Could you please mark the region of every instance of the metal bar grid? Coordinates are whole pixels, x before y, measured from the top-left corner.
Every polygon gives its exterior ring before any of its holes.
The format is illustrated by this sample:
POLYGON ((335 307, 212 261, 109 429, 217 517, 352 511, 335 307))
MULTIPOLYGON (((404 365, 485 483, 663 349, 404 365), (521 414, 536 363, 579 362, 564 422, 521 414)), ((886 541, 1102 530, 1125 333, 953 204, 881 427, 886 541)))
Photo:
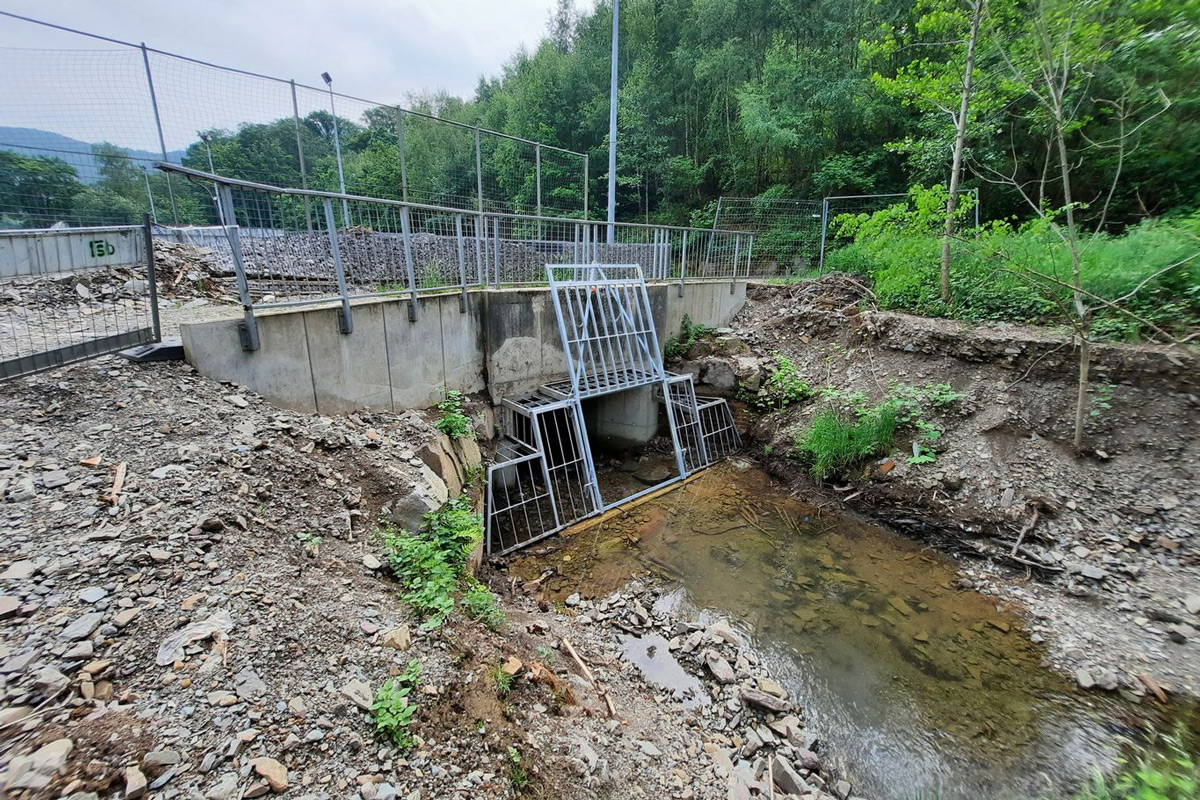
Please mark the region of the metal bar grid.
POLYGON ((0 275, 0 295, 6 302, 0 303, 0 380, 16 378, 138 345, 159 341, 159 326, 151 241, 145 226, 117 226, 110 228, 90 228, 85 234, 73 229, 37 232, 22 239, 8 237, 2 241, 12 255, 25 254, 15 264, 15 274, 0 275))
POLYGON ((697 397, 700 426, 703 433, 704 451, 710 465, 731 455, 741 447, 741 439, 734 420, 731 408, 724 398, 697 397))
POLYGON ((668 414, 675 430, 678 441, 677 454, 681 458, 684 477, 710 464, 705 447, 705 439, 691 375, 674 375, 666 378, 663 383, 668 414))

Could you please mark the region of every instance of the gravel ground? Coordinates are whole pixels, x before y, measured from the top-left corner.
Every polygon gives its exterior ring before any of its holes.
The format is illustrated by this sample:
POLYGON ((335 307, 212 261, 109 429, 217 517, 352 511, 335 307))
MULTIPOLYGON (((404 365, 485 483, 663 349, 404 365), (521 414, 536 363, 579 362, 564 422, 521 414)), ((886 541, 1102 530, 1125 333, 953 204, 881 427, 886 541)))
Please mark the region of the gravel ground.
POLYGON ((423 631, 402 602, 373 533, 380 512, 398 514, 438 489, 428 464, 436 434, 420 412, 362 414, 331 418, 280 411, 255 396, 198 376, 183 363, 135 365, 110 356, 0 387, 0 698, 0 782, 9 797, 178 797, 230 800, 268 795, 367 800, 502 797, 591 798, 742 798, 773 796, 848 797, 853 788, 821 770, 818 744, 805 736, 800 715, 729 625, 677 618, 671 609, 654 609, 657 590, 640 587, 612 598, 552 607, 493 568, 484 574, 503 597, 509 623, 496 631, 456 615, 441 630, 423 631), (415 747, 404 753, 374 733, 367 709, 378 687, 414 659, 421 663, 415 747), (623 656, 625 639, 652 631, 660 639, 643 642, 643 657, 680 664, 694 685, 688 697, 650 682, 623 656), (515 675, 507 692, 499 676, 505 667, 515 675))

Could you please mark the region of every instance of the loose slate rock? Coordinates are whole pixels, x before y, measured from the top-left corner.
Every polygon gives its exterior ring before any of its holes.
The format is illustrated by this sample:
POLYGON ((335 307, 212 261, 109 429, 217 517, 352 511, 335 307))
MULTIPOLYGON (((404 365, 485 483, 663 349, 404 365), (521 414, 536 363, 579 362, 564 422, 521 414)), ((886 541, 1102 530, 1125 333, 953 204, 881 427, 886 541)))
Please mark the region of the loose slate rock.
POLYGON ((100 612, 92 612, 81 616, 65 628, 59 635, 60 639, 68 641, 77 641, 89 637, 101 623, 104 615, 100 612))
POLYGON ((741 699, 745 702, 760 709, 773 713, 784 713, 790 709, 790 704, 782 699, 752 687, 742 686, 740 690, 741 699))

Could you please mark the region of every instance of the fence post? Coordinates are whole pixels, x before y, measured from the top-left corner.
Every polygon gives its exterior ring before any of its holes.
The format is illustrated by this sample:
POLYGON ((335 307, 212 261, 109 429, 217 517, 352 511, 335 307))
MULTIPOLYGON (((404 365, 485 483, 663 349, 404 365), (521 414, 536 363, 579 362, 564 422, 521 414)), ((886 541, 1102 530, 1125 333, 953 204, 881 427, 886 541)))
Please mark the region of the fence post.
POLYGON ((746 272, 745 276, 748 282, 751 269, 751 263, 754 241, 754 235, 752 234, 748 237, 747 260, 746 272))
POLYGON ((583 219, 587 220, 588 216, 589 180, 590 182, 589 156, 587 154, 583 154, 583 161, 584 165, 583 174, 583 219))
POLYGON ((261 347, 243 257, 231 190, 227 185, 220 185, 222 221, 231 250, 240 302, 243 307, 243 322, 238 325, 242 349, 248 351, 256 351, 261 347))
POLYGON ((821 233, 818 268, 818 274, 823 274, 823 263, 826 250, 826 243, 829 209, 829 198, 823 198, 821 221, 821 233))
MULTIPOLYGON (((307 175, 301 133, 301 127, 299 115, 295 81, 293 79, 289 81, 293 108, 293 116, 300 174, 301 188, 307 190, 307 175)), ((313 230, 311 210, 309 197, 305 196, 303 200, 306 219, 306 227, 310 234, 313 230)))
POLYGON ((688 247, 688 237, 689 231, 685 229, 682 235, 682 245, 680 273, 678 291, 678 297, 684 297, 684 284, 686 277, 687 251, 688 247))
POLYGON ((480 212, 484 211, 483 188, 480 130, 477 124, 474 129, 474 141, 476 172, 477 194, 477 207, 480 212))
POLYGON ((740 255, 740 233, 735 236, 735 243, 733 259, 733 267, 730 288, 730 295, 735 294, 737 271, 737 267, 740 255))
POLYGON ((474 228, 477 280, 481 285, 486 286, 489 284, 489 276, 486 267, 486 255, 484 245, 486 238, 486 221, 483 215, 480 214, 476 216, 474 228))
POLYGON ((404 119, 404 109, 397 106, 397 129, 399 153, 401 178, 402 200, 408 202, 408 184, 406 160, 405 126, 404 119))
POLYGON ((493 265, 495 277, 495 285, 499 286, 502 284, 501 269, 501 237, 500 216, 495 216, 493 223, 493 227, 495 235, 494 244, 494 256, 493 265))
MULTIPOLYGON (((157 130, 163 162, 168 162, 167 152, 160 114, 153 82, 147 47, 144 42, 140 44, 151 103, 157 130)), ((166 180, 174 224, 178 225, 179 221, 170 173, 166 173, 166 180)))
POLYGON ((465 263, 465 254, 463 232, 463 225, 462 214, 457 214, 455 218, 457 250, 460 285, 461 289, 460 302, 460 312, 464 314, 467 310, 467 285, 465 263))
POLYGON ((974 191, 975 197, 974 218, 976 231, 980 226, 980 192, 979 187, 976 187, 974 191))
POLYGON ((535 148, 536 190, 536 214, 538 218, 538 240, 541 241, 543 236, 542 209, 542 176, 541 143, 536 143, 535 148))
POLYGON ((156 280, 153 244, 153 236, 152 219, 150 214, 143 214, 144 236, 144 245, 146 253, 146 261, 147 281, 153 333, 155 342, 161 342, 161 322, 159 313, 156 280))
POLYGON ((409 207, 405 206, 401 208, 401 220, 403 244, 409 294, 409 316, 410 322, 416 322, 418 318, 418 308, 413 255, 412 254, 410 224, 409 207))
POLYGON ((339 329, 342 334, 350 334, 353 330, 352 313, 345 278, 344 266, 342 261, 336 222, 334 218, 331 200, 327 196, 323 201, 324 213, 338 288, 341 299, 341 307, 339 311, 339 329))

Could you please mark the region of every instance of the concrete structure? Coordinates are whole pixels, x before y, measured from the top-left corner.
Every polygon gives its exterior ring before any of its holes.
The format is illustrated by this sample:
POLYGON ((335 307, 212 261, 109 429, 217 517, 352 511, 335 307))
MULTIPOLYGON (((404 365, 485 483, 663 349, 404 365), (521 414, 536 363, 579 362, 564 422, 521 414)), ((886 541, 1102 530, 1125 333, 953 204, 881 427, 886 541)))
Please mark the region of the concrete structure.
MULTIPOLYGON (((257 316, 261 348, 250 353, 241 349, 235 318, 181 325, 186 358, 201 374, 251 389, 279 405, 299 411, 338 414, 364 408, 390 410, 428 407, 442 398, 442 386, 470 393, 487 390, 493 400, 534 390, 537 386, 563 376, 564 355, 549 290, 535 289, 491 289, 467 293, 467 311, 461 311, 459 293, 419 297, 417 322, 409 322, 407 299, 372 300, 353 303, 354 333, 340 334, 336 304, 290 311, 260 312, 257 316)), ((745 302, 745 283, 717 282, 687 282, 680 297, 678 284, 656 284, 648 287, 654 322, 661 343, 677 333, 685 313, 698 323, 714 327, 727 325, 745 302)))

